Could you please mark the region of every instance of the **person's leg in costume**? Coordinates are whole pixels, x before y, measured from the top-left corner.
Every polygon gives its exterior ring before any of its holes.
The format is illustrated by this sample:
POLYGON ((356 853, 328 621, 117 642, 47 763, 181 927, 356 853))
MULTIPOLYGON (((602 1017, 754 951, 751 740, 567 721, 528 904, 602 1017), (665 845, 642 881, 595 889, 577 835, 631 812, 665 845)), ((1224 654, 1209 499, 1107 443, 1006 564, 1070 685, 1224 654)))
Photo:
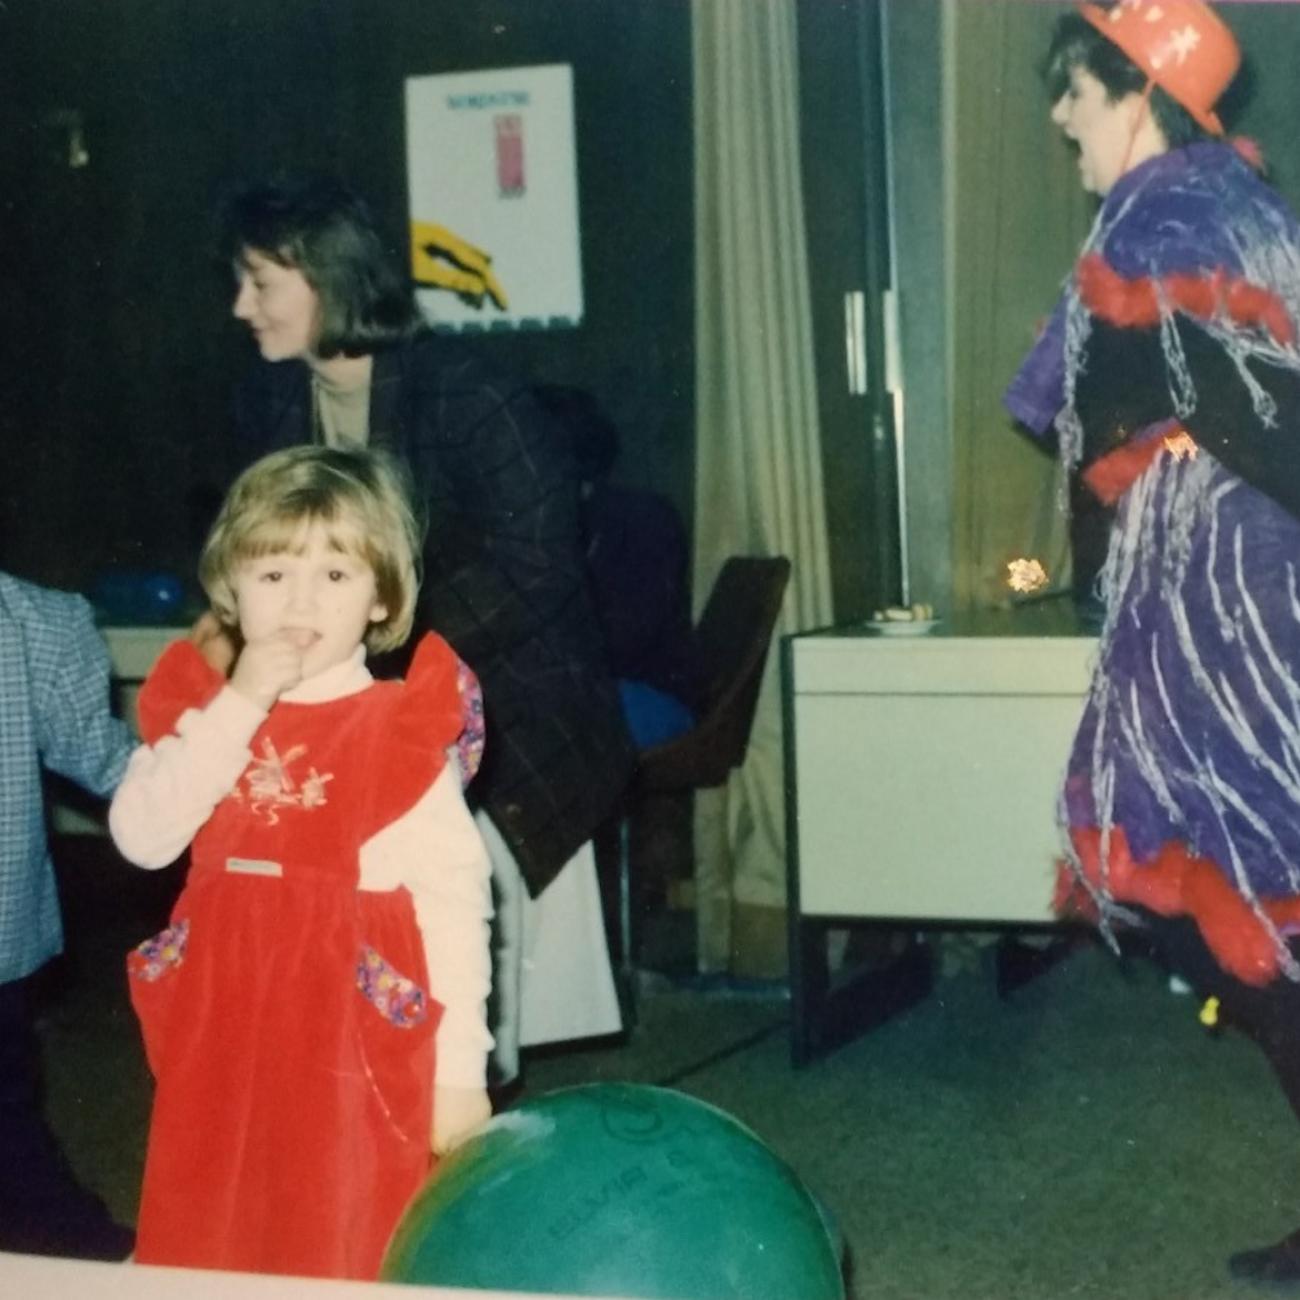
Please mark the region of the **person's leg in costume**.
MULTIPOLYGON (((1215 960, 1192 921, 1186 918, 1169 919, 1142 912, 1149 925, 1148 935, 1162 962, 1191 985, 1201 997, 1217 997, 1223 1018, 1250 1036, 1264 1053, 1294 1114, 1300 1121, 1300 987, 1281 975, 1262 989, 1245 984, 1228 975, 1215 960)), ((1272 1282, 1300 1282, 1300 1227, 1273 1245, 1239 1252, 1229 1258, 1229 1271, 1238 1279, 1272 1282)))

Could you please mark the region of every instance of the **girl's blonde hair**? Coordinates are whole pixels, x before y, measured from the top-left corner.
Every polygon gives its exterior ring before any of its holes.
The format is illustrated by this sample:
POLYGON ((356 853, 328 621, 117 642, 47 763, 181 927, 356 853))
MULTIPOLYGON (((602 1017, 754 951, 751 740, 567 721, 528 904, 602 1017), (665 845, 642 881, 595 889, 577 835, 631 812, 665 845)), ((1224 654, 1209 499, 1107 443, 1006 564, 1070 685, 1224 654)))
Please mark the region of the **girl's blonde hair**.
POLYGON ((370 625, 365 638, 367 649, 378 653, 401 646, 411 631, 419 582, 419 560, 423 532, 412 507, 407 474, 400 462, 382 450, 303 445, 272 453, 253 464, 235 481, 207 538, 199 562, 199 578, 218 618, 229 628, 239 627, 233 579, 240 565, 262 556, 295 550, 304 527, 318 521, 327 527, 329 546, 365 561, 375 576, 377 600, 388 610, 385 618, 370 625))

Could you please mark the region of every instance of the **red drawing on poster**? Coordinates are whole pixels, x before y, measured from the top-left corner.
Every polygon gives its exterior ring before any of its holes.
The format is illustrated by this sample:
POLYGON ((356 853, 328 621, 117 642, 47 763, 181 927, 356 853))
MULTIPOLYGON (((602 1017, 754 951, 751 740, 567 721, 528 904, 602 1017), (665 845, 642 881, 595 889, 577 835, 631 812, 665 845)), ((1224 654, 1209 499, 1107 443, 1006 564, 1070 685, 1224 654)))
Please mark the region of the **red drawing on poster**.
POLYGON ((498 190, 501 197, 506 198, 522 196, 526 192, 523 149, 523 120, 521 114, 500 114, 494 117, 498 190))

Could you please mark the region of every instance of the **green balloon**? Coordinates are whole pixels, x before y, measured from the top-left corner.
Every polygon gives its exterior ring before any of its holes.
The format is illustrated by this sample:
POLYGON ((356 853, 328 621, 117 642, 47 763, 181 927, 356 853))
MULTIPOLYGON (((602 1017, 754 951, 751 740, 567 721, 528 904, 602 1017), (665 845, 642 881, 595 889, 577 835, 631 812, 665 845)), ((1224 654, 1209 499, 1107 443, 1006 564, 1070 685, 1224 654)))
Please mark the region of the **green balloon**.
POLYGON ((416 1284, 668 1300, 843 1300, 844 1288, 833 1236, 817 1204, 793 1171, 740 1122, 711 1105, 675 1091, 642 1085, 594 1084, 547 1093, 503 1113, 444 1160, 407 1208, 385 1256, 382 1279, 416 1284))

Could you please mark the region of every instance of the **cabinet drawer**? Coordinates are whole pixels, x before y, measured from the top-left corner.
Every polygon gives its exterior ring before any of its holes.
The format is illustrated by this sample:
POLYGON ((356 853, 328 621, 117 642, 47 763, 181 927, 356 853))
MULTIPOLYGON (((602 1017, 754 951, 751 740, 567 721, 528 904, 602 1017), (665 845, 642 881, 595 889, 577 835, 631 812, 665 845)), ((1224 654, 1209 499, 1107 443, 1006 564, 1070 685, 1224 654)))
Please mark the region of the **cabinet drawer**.
POLYGON ((918 637, 795 638, 793 642, 793 689, 796 694, 870 694, 1058 695, 1079 698, 1087 691, 1096 646, 1093 637, 1014 638, 947 637, 933 635, 918 637))
POLYGON ((796 698, 797 834, 801 912, 810 915, 1036 922, 1052 920, 1049 907, 1060 841, 1055 822, 1056 801, 1069 748, 1082 709, 1079 696, 930 695, 908 697, 819 695, 796 698))

